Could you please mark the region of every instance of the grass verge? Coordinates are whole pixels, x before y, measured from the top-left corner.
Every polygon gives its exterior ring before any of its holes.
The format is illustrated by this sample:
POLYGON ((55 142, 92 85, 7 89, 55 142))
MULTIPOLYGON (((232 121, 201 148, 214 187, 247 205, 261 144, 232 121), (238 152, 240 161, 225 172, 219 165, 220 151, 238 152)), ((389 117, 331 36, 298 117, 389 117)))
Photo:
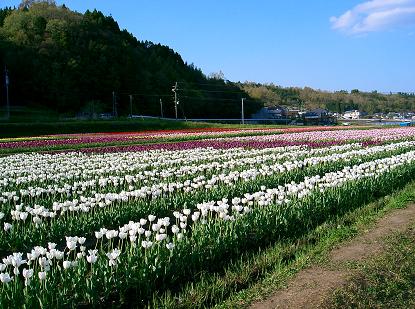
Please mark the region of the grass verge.
POLYGON ((188 122, 171 120, 155 119, 123 119, 119 120, 94 120, 72 121, 48 122, 22 122, 10 123, 6 122, 0 123, 0 138, 6 138, 57 134, 84 133, 113 132, 126 132, 135 131, 158 130, 190 129, 199 128, 231 128, 235 129, 242 128, 286 128, 289 126, 283 125, 250 125, 228 124, 223 124, 199 122, 188 122))
POLYGON ((355 273, 345 286, 335 291, 332 296, 328 298, 322 307, 325 308, 415 308, 415 235, 414 226, 406 231, 398 233, 386 239, 386 252, 380 256, 377 257, 356 267, 355 273))
POLYGON ((327 257, 328 252, 335 246, 344 241, 352 238, 367 229, 388 212, 394 209, 403 208, 411 201, 415 199, 415 181, 398 192, 350 212, 343 216, 324 223, 311 232, 297 240, 289 242, 280 242, 273 246, 261 249, 253 253, 244 254, 237 261, 233 261, 223 272, 214 274, 201 273, 195 280, 176 293, 167 292, 161 295, 154 295, 153 300, 149 307, 156 308, 203 308, 207 307, 228 308, 238 308, 245 307, 256 300, 262 299, 276 290, 285 286, 288 280, 294 276, 297 272, 313 263, 322 263, 327 257))

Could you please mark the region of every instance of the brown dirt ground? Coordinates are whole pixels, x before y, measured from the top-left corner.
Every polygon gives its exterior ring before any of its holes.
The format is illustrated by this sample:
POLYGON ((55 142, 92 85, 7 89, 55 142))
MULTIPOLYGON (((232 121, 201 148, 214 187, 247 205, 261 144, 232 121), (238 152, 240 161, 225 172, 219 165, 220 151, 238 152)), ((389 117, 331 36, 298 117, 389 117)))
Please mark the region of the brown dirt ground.
POLYGON ((288 284, 286 288, 276 291, 273 295, 262 301, 254 303, 249 307, 253 309, 278 308, 318 308, 327 296, 331 294, 333 290, 342 286, 346 283, 351 274, 342 267, 335 267, 340 264, 350 262, 358 262, 380 254, 384 248, 383 243, 383 239, 390 234, 397 232, 401 232, 407 229, 411 223, 415 222, 415 204, 411 204, 406 208, 393 211, 378 221, 373 228, 366 231, 363 235, 359 236, 335 249, 329 254, 329 262, 324 266, 312 266, 299 272, 288 284))

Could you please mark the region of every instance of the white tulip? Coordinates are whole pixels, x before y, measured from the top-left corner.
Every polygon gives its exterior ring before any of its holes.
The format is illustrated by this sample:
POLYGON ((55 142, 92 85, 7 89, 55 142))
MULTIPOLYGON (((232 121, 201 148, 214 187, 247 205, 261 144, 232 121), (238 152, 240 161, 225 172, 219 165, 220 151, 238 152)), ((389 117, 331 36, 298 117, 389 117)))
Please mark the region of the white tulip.
POLYGON ((175 234, 179 233, 180 229, 177 225, 173 225, 171 228, 172 233, 175 234))
POLYGON ((40 280, 45 280, 46 278, 47 273, 45 272, 40 272, 39 271, 38 276, 40 280))
POLYGON ((0 273, 0 280, 1 282, 6 284, 10 282, 10 280, 11 282, 13 278, 12 276, 11 278, 9 273, 0 273))
POLYGON ((161 241, 167 238, 167 234, 156 234, 156 241, 161 241))
POLYGON ((77 242, 73 241, 67 241, 67 247, 70 251, 75 250, 76 246, 77 246, 77 242))
POLYGON ((172 243, 168 243, 167 242, 166 247, 168 250, 171 250, 176 246, 172 243))
POLYGON ((158 224, 153 224, 151 228, 152 230, 152 231, 156 232, 160 230, 161 226, 158 224))
POLYGON ((146 248, 150 248, 153 244, 151 241, 147 241, 143 240, 141 244, 143 248, 148 249, 146 248))
POLYGON ((21 214, 20 212, 19 218, 20 216, 20 220, 25 221, 27 219, 28 215, 28 213, 26 212, 22 212, 21 214))
POLYGON ((119 237, 120 239, 124 239, 129 235, 127 233, 123 232, 119 232, 118 238, 119 237))
POLYGON ((101 239, 103 237, 103 233, 100 231, 96 231, 95 234, 96 239, 101 239))
POLYGON ((98 257, 95 255, 88 255, 87 258, 87 262, 91 264, 93 264, 97 261, 98 257))
POLYGON ((32 277, 34 273, 34 270, 32 269, 28 269, 24 268, 22 273, 24 278, 27 279, 28 279, 32 277))
POLYGON ((70 268, 71 266, 71 262, 69 261, 63 261, 63 268, 66 269, 70 268))
POLYGON ((5 232, 9 231, 12 227, 13 226, 9 223, 4 223, 4 230, 5 232))
POLYGON ((62 260, 64 257, 64 252, 60 251, 56 251, 55 250, 54 255, 57 260, 62 260))

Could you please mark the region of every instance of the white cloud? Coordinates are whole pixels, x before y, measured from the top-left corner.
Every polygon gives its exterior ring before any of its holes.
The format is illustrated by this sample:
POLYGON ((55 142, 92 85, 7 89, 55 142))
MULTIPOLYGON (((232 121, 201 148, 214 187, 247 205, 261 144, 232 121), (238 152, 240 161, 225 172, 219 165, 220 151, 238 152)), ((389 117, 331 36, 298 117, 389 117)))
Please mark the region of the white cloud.
POLYGON ((360 4, 347 11, 339 17, 331 17, 330 20, 333 29, 341 31, 350 34, 361 34, 378 31, 388 30, 406 26, 415 26, 415 0, 372 0, 360 4))

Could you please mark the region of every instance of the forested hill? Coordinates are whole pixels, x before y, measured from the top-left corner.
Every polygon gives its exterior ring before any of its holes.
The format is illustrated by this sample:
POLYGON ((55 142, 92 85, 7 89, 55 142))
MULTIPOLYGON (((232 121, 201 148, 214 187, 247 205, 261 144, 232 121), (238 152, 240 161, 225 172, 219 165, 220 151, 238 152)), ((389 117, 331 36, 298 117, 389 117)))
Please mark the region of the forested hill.
MULTIPOLYGON (((164 116, 174 117, 174 108, 172 86, 178 81, 179 117, 240 117, 240 101, 242 97, 248 98, 245 111, 248 115, 260 108, 260 102, 253 100, 249 100, 249 96, 235 84, 225 81, 220 74, 208 77, 192 64, 185 63, 180 55, 168 47, 146 41, 140 41, 126 30, 121 30, 113 18, 98 11, 88 11, 83 14, 72 11, 64 6, 56 6, 53 1, 26 1, 27 4, 15 9, 7 8, 0 10, 0 65, 2 69, 6 64, 10 78, 10 96, 11 106, 40 107, 66 115, 74 115, 82 111, 99 113, 112 111, 113 90, 115 91, 120 115, 127 115, 130 111, 130 94, 133 94, 133 114, 160 115, 160 98, 163 102, 164 116)), ((4 107, 5 91, 2 85, 0 107, 4 107)), ((4 77, 2 72, 1 84, 4 85, 4 77)))
POLYGON ((384 94, 376 91, 368 92, 364 92, 357 89, 350 91, 340 91, 332 92, 317 90, 307 87, 302 88, 292 87, 283 87, 272 84, 260 84, 252 82, 246 82, 244 83, 238 83, 241 89, 247 92, 251 97, 261 101, 265 106, 282 105, 309 110, 317 108, 324 108, 334 112, 344 113, 344 111, 357 109, 371 114, 378 113, 401 112, 415 112, 415 93, 394 93, 384 94))

